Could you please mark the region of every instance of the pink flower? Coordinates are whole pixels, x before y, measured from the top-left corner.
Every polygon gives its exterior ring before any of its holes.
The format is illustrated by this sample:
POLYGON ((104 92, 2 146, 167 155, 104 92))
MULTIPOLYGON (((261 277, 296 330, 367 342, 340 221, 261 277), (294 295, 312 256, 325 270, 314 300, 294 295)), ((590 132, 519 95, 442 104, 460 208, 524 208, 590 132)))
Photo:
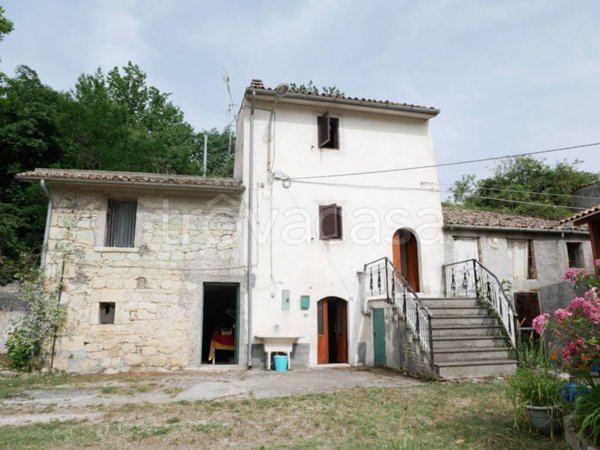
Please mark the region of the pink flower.
POLYGON ((568 280, 572 280, 576 277, 579 270, 575 268, 570 268, 564 273, 563 278, 566 282, 568 280))
POLYGON ((594 266, 596 267, 600 267, 600 259, 596 259, 594 262, 594 266))
POLYGON ((540 315, 533 319, 532 324, 533 327, 536 332, 540 335, 542 334, 547 323, 550 317, 548 313, 544 313, 540 315))
POLYGON ((572 314, 568 309, 559 308, 561 309, 557 309, 554 313, 555 318, 557 319, 559 323, 561 323, 567 318, 573 315, 572 314))

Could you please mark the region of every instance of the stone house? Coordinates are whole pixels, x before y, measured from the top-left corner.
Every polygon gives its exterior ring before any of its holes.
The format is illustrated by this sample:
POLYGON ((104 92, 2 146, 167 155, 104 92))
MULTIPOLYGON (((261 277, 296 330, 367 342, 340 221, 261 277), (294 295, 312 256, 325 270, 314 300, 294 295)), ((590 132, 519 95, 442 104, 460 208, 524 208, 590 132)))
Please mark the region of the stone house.
MULTIPOLYGON (((68 307, 67 326, 58 342, 54 367, 73 372, 110 372, 137 369, 165 369, 195 367, 201 363, 203 299, 218 297, 228 309, 236 310, 245 273, 239 248, 242 186, 240 180, 148 174, 69 170, 39 169, 19 176, 24 181, 43 182, 49 188, 48 230, 45 245, 45 272, 51 285, 64 284, 62 300, 68 307)), ((234 329, 240 318, 218 315, 210 325, 234 329)))
MULTIPOLYGON (((402 103, 291 91, 286 84, 271 90, 255 79, 245 91, 238 117, 234 176, 227 179, 117 172, 41 169, 18 175, 23 181, 38 182, 48 191, 49 205, 43 260, 49 287, 64 283, 63 301, 68 309, 67 325, 57 340, 55 368, 83 372, 197 368, 207 363, 234 364, 243 367, 269 367, 274 352, 286 352, 291 368, 313 367, 323 364, 380 365, 444 378, 506 374, 515 368, 507 347, 516 343, 515 315, 498 282, 493 285, 495 295, 484 298, 496 312, 494 316, 478 303, 479 290, 465 296, 448 289, 443 277, 457 256, 448 242, 449 236, 513 232, 491 228, 470 230, 443 221, 440 193, 430 186, 438 184, 435 153, 429 123, 439 113, 438 109, 402 103)), ((526 239, 532 231, 543 248, 547 235, 556 241, 563 231, 531 230, 526 225, 514 239, 526 239)), ((485 262, 494 252, 491 238, 481 239, 485 262)), ((566 231, 570 239, 583 241, 585 235, 566 231)), ((546 270, 546 262, 540 253, 539 271, 546 270)), ((500 242, 497 253, 506 252, 506 245, 500 242)), ((525 283, 521 289, 539 289, 525 283)))
MULTIPOLYGON (((456 207, 444 207, 445 258, 447 262, 460 263, 452 268, 455 272, 455 277, 460 278, 463 270, 470 267, 472 263, 460 264, 461 261, 474 259, 490 269, 501 280, 505 281, 511 292, 521 326, 522 331, 526 332, 530 330, 532 318, 543 312, 550 312, 569 303, 573 296, 573 290, 570 284, 564 281, 563 274, 569 268, 581 268, 589 271, 593 270, 593 256, 588 230, 584 227, 564 224, 560 221, 486 211, 468 210, 456 207)), ((446 284, 451 282, 451 274, 447 274, 446 284)))

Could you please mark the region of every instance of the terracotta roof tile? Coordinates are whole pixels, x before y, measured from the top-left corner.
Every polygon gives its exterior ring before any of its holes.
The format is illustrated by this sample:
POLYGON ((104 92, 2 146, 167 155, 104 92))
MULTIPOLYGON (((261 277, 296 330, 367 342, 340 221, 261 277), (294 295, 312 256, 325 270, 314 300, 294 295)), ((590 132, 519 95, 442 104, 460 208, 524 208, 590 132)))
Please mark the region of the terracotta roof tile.
POLYGON ((561 221, 514 214, 508 214, 489 211, 473 210, 456 207, 443 207, 444 224, 447 226, 469 226, 478 227, 541 230, 570 231, 586 231, 585 228, 563 225, 561 221))
MULTIPOLYGON (((343 95, 335 95, 323 93, 309 93, 301 92, 297 90, 291 89, 289 93, 308 99, 312 99, 318 101, 320 98, 324 98, 338 100, 342 103, 351 103, 368 104, 373 106, 390 107, 394 107, 401 108, 407 111, 411 111, 428 114, 432 116, 439 114, 440 110, 434 107, 425 106, 399 102, 388 100, 380 100, 362 97, 362 98, 343 95)), ((246 89, 249 90, 255 89, 275 95, 275 88, 265 87, 264 86, 261 80, 252 80, 251 86, 246 89)))
POLYGON ((575 221, 583 218, 590 215, 600 212, 600 204, 580 212, 563 220, 559 223, 563 224, 575 221))
POLYGON ((83 170, 38 168, 33 171, 18 174, 17 178, 24 181, 32 181, 44 179, 50 181, 54 181, 74 183, 107 183, 137 186, 155 186, 176 187, 205 189, 212 190, 243 191, 244 188, 240 180, 232 178, 218 178, 182 175, 161 174, 132 172, 83 170))

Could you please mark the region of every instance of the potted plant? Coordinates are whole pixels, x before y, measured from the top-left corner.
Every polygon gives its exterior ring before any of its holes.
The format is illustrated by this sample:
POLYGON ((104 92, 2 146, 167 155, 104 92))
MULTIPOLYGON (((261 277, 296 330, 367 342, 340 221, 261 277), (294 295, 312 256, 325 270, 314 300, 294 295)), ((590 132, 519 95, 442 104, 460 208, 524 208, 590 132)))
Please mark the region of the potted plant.
POLYGON ((529 427, 542 433, 553 436, 562 430, 562 413, 563 409, 562 394, 564 381, 557 377, 555 373, 547 367, 533 368, 519 367, 509 381, 508 392, 515 408, 515 426, 519 427, 523 422, 528 423, 529 427))

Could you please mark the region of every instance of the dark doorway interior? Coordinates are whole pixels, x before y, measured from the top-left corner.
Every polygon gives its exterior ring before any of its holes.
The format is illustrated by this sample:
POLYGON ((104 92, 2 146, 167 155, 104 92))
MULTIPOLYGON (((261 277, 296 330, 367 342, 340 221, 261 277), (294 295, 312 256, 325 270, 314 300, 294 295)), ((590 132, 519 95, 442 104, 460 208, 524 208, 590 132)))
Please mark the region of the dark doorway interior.
POLYGON ((235 364, 237 361, 238 318, 239 312, 238 303, 239 284, 212 283, 205 283, 204 288, 203 317, 202 324, 202 363, 214 363, 209 360, 211 342, 214 346, 216 342, 228 344, 231 343, 235 349, 218 349, 214 352, 216 364, 235 364))
POLYGON ((344 300, 334 297, 329 297, 318 302, 318 364, 339 363, 347 363, 348 359, 347 354, 347 305, 344 300))
POLYGON ((521 332, 521 339, 526 342, 532 339, 536 340, 540 337, 533 330, 533 319, 540 314, 540 304, 538 294, 537 292, 519 292, 514 293, 515 305, 521 332))

